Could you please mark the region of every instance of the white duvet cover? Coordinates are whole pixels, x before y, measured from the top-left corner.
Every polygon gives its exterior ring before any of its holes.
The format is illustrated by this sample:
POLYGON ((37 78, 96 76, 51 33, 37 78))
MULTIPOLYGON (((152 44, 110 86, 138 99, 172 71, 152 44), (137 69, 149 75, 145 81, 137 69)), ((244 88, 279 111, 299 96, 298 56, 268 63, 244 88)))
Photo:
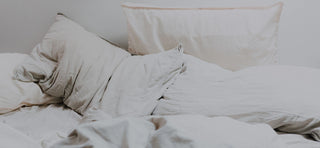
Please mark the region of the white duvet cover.
POLYGON ((21 107, 22 106, 26 106, 39 105, 46 104, 57 103, 61 102, 61 99, 50 96, 43 93, 38 85, 34 83, 30 82, 22 82, 15 79, 13 74, 14 68, 24 60, 27 56, 26 54, 12 53, 1 53, 0 56, 0 114, 8 113, 21 107))
POLYGON ((81 119, 81 116, 72 110, 68 108, 63 105, 50 105, 46 106, 41 106, 25 107, 13 112, 5 114, 0 116, 0 148, 28 148, 45 147, 49 147, 53 143, 60 139, 66 137, 79 123, 81 119))
POLYGON ((40 145, 38 144, 32 139, 26 135, 25 135, 13 128, 6 124, 2 123, 0 123, 0 142, 1 147, 8 148, 23 148, 21 147, 28 148, 40 148, 40 145))
POLYGON ((203 148, 218 145, 219 148, 226 146, 235 147, 252 146, 261 145, 257 147, 269 147, 273 146, 276 148, 282 146, 292 148, 320 148, 320 143, 312 140, 306 139, 305 136, 293 134, 284 134, 276 135, 272 129, 268 126, 263 124, 251 125, 239 122, 225 117, 211 118, 196 115, 159 117, 129 118, 115 119, 107 118, 100 116, 94 116, 99 120, 103 119, 103 121, 93 122, 81 125, 77 128, 81 118, 78 114, 62 105, 51 105, 39 107, 36 106, 23 108, 14 112, 0 116, 0 142, 1 148, 36 148, 40 147, 47 148, 55 144, 53 147, 78 147, 91 145, 95 148, 104 147, 130 147, 134 148, 155 147, 164 148, 189 146, 203 148), (69 138, 62 140, 75 128, 69 138))
POLYGON ((311 137, 304 135, 293 134, 283 133, 278 133, 280 137, 281 141, 287 144, 289 148, 318 148, 320 147, 320 143, 311 139, 311 137))
POLYGON ((280 131, 291 133, 305 134, 309 134, 316 140, 320 141, 320 118, 319 114, 320 110, 320 70, 311 68, 290 66, 263 66, 253 67, 235 72, 228 71, 216 65, 205 62, 191 56, 185 55, 185 70, 177 79, 174 84, 169 87, 154 112, 157 115, 197 114, 212 116, 228 116, 245 122, 258 123, 265 123, 280 131))
POLYGON ((252 125, 244 123, 225 117, 210 118, 196 115, 183 115, 179 116, 156 117, 134 118, 120 118, 112 120, 102 120, 83 125, 77 128, 70 134, 68 138, 56 143, 52 148, 66 148, 87 147, 102 148, 106 147, 111 148, 284 148, 286 147, 285 143, 281 142, 278 135, 274 132, 272 128, 265 124, 252 125))

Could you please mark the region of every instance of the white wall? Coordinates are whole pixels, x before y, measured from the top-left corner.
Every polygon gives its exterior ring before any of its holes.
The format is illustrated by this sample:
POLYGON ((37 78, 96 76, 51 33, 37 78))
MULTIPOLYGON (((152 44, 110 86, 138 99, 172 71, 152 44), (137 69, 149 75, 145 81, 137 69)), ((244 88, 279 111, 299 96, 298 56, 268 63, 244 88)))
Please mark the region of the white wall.
MULTIPOLYGON (((119 44, 126 49, 127 45, 127 38, 125 18, 120 7, 121 0, 0 0, 0 52, 17 52, 28 53, 41 39, 54 19, 55 13, 62 12, 89 30, 99 34, 110 40, 119 44)), ((279 44, 280 54, 280 63, 284 64, 316 67, 320 68, 320 8, 319 10, 320 0, 284 0, 285 4, 280 26, 280 40, 279 44)))
POLYGON ((104 36, 104 37, 120 44, 125 47, 127 43, 125 18, 121 9, 119 0, 0 0, 0 52, 21 52, 28 53, 41 39, 52 23, 57 12, 62 12, 89 30, 104 36))
POLYGON ((320 68, 320 10, 319 8, 320 4, 320 0, 285 0, 285 4, 283 13, 281 18, 281 22, 279 32, 280 37, 279 44, 281 63, 283 64, 296 65, 317 67, 320 68))

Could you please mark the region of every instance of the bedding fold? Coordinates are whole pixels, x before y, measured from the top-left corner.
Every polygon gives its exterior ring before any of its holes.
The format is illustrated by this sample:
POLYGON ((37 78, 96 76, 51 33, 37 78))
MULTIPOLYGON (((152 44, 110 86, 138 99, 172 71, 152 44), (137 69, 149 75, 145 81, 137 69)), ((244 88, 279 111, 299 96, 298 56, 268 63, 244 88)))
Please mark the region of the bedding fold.
POLYGON ((89 108, 91 104, 98 101, 103 95, 104 90, 114 70, 119 64, 122 61, 131 55, 124 50, 111 44, 97 36, 97 35, 87 31, 81 26, 62 15, 57 15, 55 21, 43 39, 41 43, 34 48, 30 56, 28 56, 24 62, 17 66, 15 72, 16 78, 22 81, 29 81, 36 82, 46 94, 57 97, 61 97, 66 105, 75 110, 79 113, 83 114, 87 108, 89 108))
POLYGON ((319 140, 320 130, 319 102, 320 94, 320 70, 311 68, 292 66, 276 65, 260 66, 252 67, 235 72, 224 69, 214 64, 208 63, 188 55, 184 55, 186 69, 168 89, 164 94, 164 97, 159 102, 154 112, 155 115, 199 114, 212 117, 219 116, 227 116, 244 122, 255 123, 265 123, 278 130, 284 132, 311 135, 315 140, 319 140))
POLYGON ((280 141, 278 136, 271 127, 265 124, 260 124, 252 125, 244 123, 225 117, 218 117, 212 118, 196 115, 183 115, 179 116, 169 116, 163 117, 159 116, 135 118, 121 118, 110 120, 103 120, 81 125, 72 132, 67 139, 62 140, 56 143, 52 148, 64 148, 87 147, 102 148, 106 147, 111 148, 175 148, 210 148, 214 147, 225 148, 284 148, 287 146, 280 141))
POLYGON ((162 53, 139 56, 132 56, 126 51, 109 43, 93 33, 86 31, 83 27, 62 15, 57 15, 56 20, 50 28, 41 43, 34 48, 32 53, 19 65, 15 68, 15 77, 21 81, 29 81, 37 83, 46 94, 57 97, 61 97, 66 105, 81 114, 85 114, 88 109, 93 108, 101 109, 113 117, 125 115, 150 115, 154 109, 158 99, 161 97, 166 89, 180 72, 182 68, 183 62, 182 57, 183 53, 183 49, 181 45, 162 53))
POLYGON ((103 97, 99 103, 98 107, 106 113, 113 117, 126 116, 140 116, 151 115, 155 107, 165 91, 173 82, 182 70, 183 64, 183 49, 181 45, 178 45, 177 47, 171 50, 164 52, 156 54, 152 54, 143 56, 133 56, 125 59, 115 70, 109 82, 103 97))

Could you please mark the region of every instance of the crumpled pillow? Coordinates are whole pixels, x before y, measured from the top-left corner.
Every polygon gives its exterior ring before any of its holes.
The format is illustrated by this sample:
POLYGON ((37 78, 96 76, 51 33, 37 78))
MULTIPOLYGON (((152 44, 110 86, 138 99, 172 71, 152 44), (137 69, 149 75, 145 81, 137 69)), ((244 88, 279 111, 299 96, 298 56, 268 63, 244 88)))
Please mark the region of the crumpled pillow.
POLYGON ((55 97, 63 97, 63 102, 69 107, 82 114, 92 104, 100 99, 115 68, 126 58, 130 56, 129 53, 105 41, 95 34, 89 32, 79 25, 62 15, 57 15, 55 21, 43 39, 41 43, 36 46, 29 57, 20 65, 15 70, 15 77, 21 81, 34 82, 38 83, 44 92, 55 97))
POLYGON ((13 72, 15 67, 23 61, 28 55, 24 54, 14 53, 4 53, 0 55, 0 92, 0 114, 7 113, 19 108, 20 107, 24 106, 41 105, 46 104, 57 103, 61 102, 61 99, 47 95, 43 93, 38 85, 32 82, 22 82, 14 79, 14 74, 13 72))

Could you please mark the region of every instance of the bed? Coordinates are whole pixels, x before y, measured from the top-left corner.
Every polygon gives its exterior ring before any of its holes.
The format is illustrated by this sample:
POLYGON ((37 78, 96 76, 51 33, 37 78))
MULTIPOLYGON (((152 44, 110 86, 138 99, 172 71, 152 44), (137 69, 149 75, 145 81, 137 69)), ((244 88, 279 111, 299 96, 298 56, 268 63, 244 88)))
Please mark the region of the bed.
POLYGON ((320 70, 315 68, 278 65, 278 27, 283 6, 283 2, 254 6, 219 6, 211 7, 179 6, 167 6, 162 3, 152 4, 127 2, 122 4, 128 25, 129 49, 125 50, 98 35, 88 31, 70 18, 61 13, 57 14, 54 22, 42 40, 30 54, 0 53, 0 81, 0 143, 2 147, 43 147, 47 148, 102 147, 135 147, 162 148, 176 147, 263 148, 315 148, 320 147, 320 120, 318 103, 320 83, 320 70))
POLYGON ((60 139, 65 137, 80 123, 81 117, 80 115, 66 107, 62 104, 52 104, 50 105, 36 106, 28 107, 24 107, 12 112, 5 114, 1 115, 0 119, 1 123, 1 139, 3 147, 25 147, 22 142, 24 141, 28 141, 36 147, 49 147, 53 143, 60 139), (21 139, 16 137, 15 136, 21 137, 21 139))
MULTIPOLYGON (((61 104, 56 105, 50 105, 38 107, 39 106, 29 107, 24 107, 20 109, 13 112, 7 114, 1 115, 1 145, 5 147, 34 147, 32 148, 41 147, 51 147, 54 143, 67 137, 72 130, 77 127, 81 120, 81 116, 75 112, 61 104)), ((297 134, 289 134, 278 132, 279 138, 291 148, 315 148, 319 147, 319 143, 312 140, 310 137, 297 134)))

